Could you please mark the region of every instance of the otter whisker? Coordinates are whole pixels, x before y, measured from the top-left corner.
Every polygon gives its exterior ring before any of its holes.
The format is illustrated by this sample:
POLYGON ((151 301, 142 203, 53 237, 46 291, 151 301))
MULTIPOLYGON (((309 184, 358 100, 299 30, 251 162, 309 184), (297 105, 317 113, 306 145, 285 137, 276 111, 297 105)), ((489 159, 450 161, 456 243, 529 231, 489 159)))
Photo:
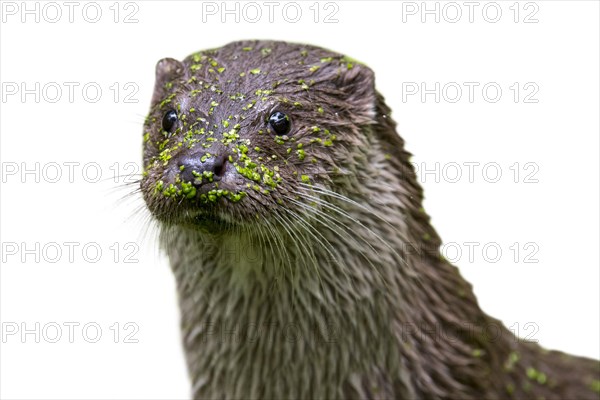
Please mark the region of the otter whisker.
POLYGON ((301 195, 310 200, 316 202, 346 218, 369 232, 372 236, 376 238, 384 245, 396 255, 398 261, 407 267, 406 273, 413 273, 405 259, 401 256, 397 252, 388 242, 370 228, 366 226, 360 221, 339 207, 321 198, 297 191, 293 192, 301 195))
POLYGON ((322 186, 313 186, 302 183, 299 183, 299 185, 318 193, 333 197, 340 200, 357 207, 358 208, 369 213, 374 216, 378 219, 383 222, 400 235, 404 234, 396 227, 392 224, 385 218, 377 213, 376 211, 341 194, 326 188, 322 186))
MULTIPOLYGON (((282 270, 283 275, 285 278, 286 267, 289 269, 290 279, 293 279, 293 274, 292 263, 283 238, 279 233, 276 227, 271 224, 268 220, 264 220, 268 227, 270 235, 266 235, 271 251, 269 252, 272 257, 275 253, 276 248, 279 255, 278 259, 272 258, 275 260, 279 260, 282 270), (274 246, 271 242, 271 238, 274 238, 280 244, 274 246), (287 260, 287 265, 283 264, 283 260, 287 260)), ((277 265, 277 261, 274 264, 274 268, 281 268, 277 265)))
MULTIPOLYGON (((362 256, 381 279, 383 284, 387 284, 381 272, 373 263, 370 256, 361 249, 355 236, 351 235, 352 231, 350 228, 343 224, 340 227, 340 222, 325 213, 310 205, 298 201, 288 197, 288 200, 312 213, 311 218, 328 229, 331 229, 331 223, 341 229, 335 232, 345 237, 352 242, 358 245, 354 247, 362 256), (321 217, 327 219, 325 222, 321 217)), ((329 243, 329 241, 314 227, 310 224, 308 224, 311 230, 320 236, 329 243)), ((374 254, 376 251, 367 240, 360 235, 357 236, 369 247, 373 250, 374 254)), ((323 245, 324 248, 332 258, 338 262, 340 260, 332 254, 330 250, 323 245)), ((347 277, 349 282, 352 282, 347 273, 348 268, 341 268, 342 273, 347 277)), ((339 265, 346 265, 343 263, 339 265)))
MULTIPOLYGON (((274 248, 280 252, 284 252, 285 258, 287 262, 287 268, 289 268, 290 278, 293 278, 292 261, 287 250, 286 241, 277 228, 277 226, 267 219, 264 220, 270 232, 270 236, 266 236, 270 239, 271 237, 275 239, 278 245, 274 245, 271 249, 271 254, 275 254, 274 248)), ((285 273, 285 265, 283 265, 284 271, 285 273)))
POLYGON ((295 243, 300 243, 302 247, 300 253, 303 257, 307 253, 311 262, 309 263, 304 259, 304 266, 308 268, 308 264, 312 265, 317 276, 320 287, 323 283, 321 280, 321 274, 318 261, 306 236, 306 234, 312 235, 312 233, 307 229, 302 217, 290 210, 284 208, 284 210, 293 220, 292 222, 286 215, 278 214, 280 217, 288 223, 290 228, 294 230, 298 235, 294 235, 288 231, 291 239, 295 243), (297 225, 297 223, 304 228, 302 233, 297 225))
POLYGON ((284 221, 280 224, 288 233, 290 235, 291 241, 298 250, 296 253, 300 255, 303 261, 302 264, 305 268, 309 268, 309 264, 312 265, 319 280, 320 280, 319 270, 317 261, 312 249, 307 241, 305 236, 296 228, 294 223, 289 220, 284 214, 276 213, 277 217, 282 219, 284 221))

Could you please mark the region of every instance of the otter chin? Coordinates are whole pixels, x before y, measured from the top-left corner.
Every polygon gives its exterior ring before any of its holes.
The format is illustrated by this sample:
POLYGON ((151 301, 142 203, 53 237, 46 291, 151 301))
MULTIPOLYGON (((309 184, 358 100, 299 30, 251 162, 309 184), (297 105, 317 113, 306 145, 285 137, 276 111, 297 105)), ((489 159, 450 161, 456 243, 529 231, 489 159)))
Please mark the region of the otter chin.
POLYGON ((240 41, 215 49, 199 51, 180 61, 166 57, 156 65, 156 82, 149 113, 144 124, 142 194, 150 212, 159 223, 161 248, 167 253, 176 280, 181 314, 181 330, 193 398, 341 398, 470 399, 499 398, 598 399, 600 364, 595 360, 554 352, 515 337, 504 325, 481 310, 471 286, 439 252, 441 241, 422 206, 423 193, 383 96, 376 90, 374 71, 359 61, 320 47, 276 41, 240 41))

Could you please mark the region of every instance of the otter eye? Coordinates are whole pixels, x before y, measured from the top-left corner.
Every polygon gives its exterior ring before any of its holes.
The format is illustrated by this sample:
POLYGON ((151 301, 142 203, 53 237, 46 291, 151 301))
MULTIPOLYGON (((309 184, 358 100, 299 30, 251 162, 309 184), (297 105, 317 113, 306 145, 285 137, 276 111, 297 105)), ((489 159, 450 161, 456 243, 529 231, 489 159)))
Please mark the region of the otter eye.
POLYGON ((164 114, 162 121, 162 126, 163 130, 167 132, 171 132, 174 126, 178 120, 178 118, 177 114, 175 110, 170 110, 164 114))
POLYGON ((268 122, 271 127, 275 133, 279 135, 283 135, 287 134, 290 130, 291 126, 291 122, 289 116, 281 112, 277 111, 270 115, 268 122))

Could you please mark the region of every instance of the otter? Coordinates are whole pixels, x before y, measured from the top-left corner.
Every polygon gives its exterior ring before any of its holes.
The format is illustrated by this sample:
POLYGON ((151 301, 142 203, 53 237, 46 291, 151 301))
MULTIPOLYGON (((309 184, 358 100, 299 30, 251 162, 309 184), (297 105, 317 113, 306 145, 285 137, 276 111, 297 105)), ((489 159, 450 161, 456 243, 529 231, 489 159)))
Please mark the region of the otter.
POLYGON ((383 96, 375 88, 373 71, 363 63, 320 47, 276 41, 238 41, 216 49, 197 52, 180 61, 166 57, 156 65, 156 83, 144 129, 142 193, 148 208, 160 227, 160 241, 175 276, 180 305, 182 338, 194 398, 284 399, 288 398, 477 399, 599 399, 599 361, 546 350, 534 343, 518 339, 498 321, 481 311, 471 286, 439 252, 441 241, 423 208, 423 193, 383 96))

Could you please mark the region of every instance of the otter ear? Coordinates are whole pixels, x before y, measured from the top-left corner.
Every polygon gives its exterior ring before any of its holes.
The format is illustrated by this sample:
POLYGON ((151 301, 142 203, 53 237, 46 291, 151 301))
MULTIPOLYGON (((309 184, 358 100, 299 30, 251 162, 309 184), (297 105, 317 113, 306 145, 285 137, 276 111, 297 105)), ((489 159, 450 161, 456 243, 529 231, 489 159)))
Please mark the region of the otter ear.
POLYGON ((157 62, 155 73, 155 84, 152 99, 152 104, 155 104, 165 97, 167 90, 166 85, 175 79, 182 76, 184 72, 184 65, 179 61, 172 58, 164 58, 157 62))
POLYGON ((341 64, 337 81, 338 86, 341 90, 344 96, 343 101, 348 104, 348 110, 351 114, 350 117, 357 123, 372 121, 375 116, 376 102, 376 96, 374 72, 366 65, 355 62, 346 61, 341 64))

